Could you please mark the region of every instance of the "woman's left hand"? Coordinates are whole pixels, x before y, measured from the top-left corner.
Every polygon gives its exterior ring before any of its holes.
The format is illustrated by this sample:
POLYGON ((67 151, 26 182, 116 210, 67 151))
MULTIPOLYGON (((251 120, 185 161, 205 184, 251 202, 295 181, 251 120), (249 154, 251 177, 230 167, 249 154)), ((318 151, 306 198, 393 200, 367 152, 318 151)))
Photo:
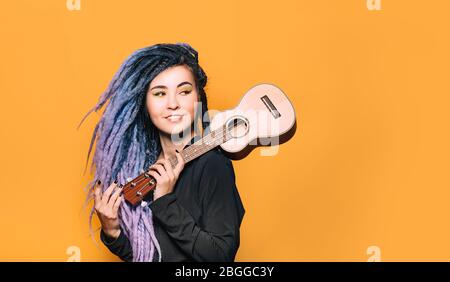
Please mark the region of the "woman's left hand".
POLYGON ((173 169, 168 159, 163 159, 156 162, 149 168, 148 174, 152 176, 156 179, 157 183, 154 192, 153 197, 153 201, 167 194, 172 192, 177 180, 179 175, 183 169, 185 163, 180 153, 176 152, 176 154, 178 161, 177 165, 173 169))

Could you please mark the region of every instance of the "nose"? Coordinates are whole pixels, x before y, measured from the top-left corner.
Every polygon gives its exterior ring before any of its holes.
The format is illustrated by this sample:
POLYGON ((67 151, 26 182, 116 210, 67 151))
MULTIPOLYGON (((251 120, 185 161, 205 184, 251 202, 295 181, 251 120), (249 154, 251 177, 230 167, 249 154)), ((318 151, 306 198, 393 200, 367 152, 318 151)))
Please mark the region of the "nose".
POLYGON ((167 108, 173 110, 175 110, 179 108, 179 103, 177 99, 176 94, 171 94, 173 95, 168 95, 167 108))

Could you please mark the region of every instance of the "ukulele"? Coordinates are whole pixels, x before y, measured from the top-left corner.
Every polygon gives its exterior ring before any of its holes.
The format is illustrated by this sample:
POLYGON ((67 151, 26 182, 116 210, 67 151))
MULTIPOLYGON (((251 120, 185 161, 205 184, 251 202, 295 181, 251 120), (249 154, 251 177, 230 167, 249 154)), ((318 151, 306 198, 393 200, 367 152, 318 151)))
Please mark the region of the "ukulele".
MULTIPOLYGON (((179 152, 186 163, 219 146, 225 151, 229 153, 236 153, 241 151, 249 145, 257 145, 258 139, 271 140, 272 145, 278 145, 279 137, 293 129, 296 121, 294 108, 285 94, 277 87, 271 84, 258 84, 247 91, 236 108, 227 111, 219 112, 215 115, 210 124, 209 133, 179 152)), ((149 192, 153 191, 156 187, 156 179, 146 172, 144 172, 130 181, 123 186, 123 193, 125 200, 133 206, 138 205, 149 192)), ((167 160, 173 168, 177 165, 178 161, 175 155, 167 160)))

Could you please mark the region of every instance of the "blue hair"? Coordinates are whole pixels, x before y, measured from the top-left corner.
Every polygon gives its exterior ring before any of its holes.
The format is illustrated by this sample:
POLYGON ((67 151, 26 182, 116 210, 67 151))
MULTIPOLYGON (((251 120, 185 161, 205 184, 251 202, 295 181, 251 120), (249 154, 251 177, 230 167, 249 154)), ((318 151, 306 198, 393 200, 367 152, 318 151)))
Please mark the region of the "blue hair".
MULTIPOLYGON (((207 82, 207 77, 198 62, 198 52, 188 44, 182 43, 174 44, 157 44, 137 50, 126 59, 114 76, 108 87, 94 107, 84 116, 79 126, 91 112, 98 111, 109 101, 101 118, 95 127, 90 144, 86 164, 86 168, 95 140, 96 144, 91 170, 96 167, 94 179, 87 185, 88 189, 87 202, 92 199, 96 181, 100 180, 102 192, 116 180, 121 186, 136 177, 156 161, 161 151, 161 145, 159 141, 159 132, 150 119, 146 106, 146 94, 151 81, 160 73, 170 67, 180 65, 187 65, 193 74, 202 107, 201 109, 202 125, 203 129, 207 129, 209 125, 209 120, 206 95, 204 88, 207 82)), ((133 207, 124 201, 119 210, 119 217, 121 228, 129 239, 133 249, 133 261, 152 261, 156 250, 160 256, 157 260, 161 261, 162 255, 160 246, 154 232, 152 213, 149 207, 140 205, 133 207)), ((89 218, 89 225, 92 232, 92 218, 95 211, 92 207, 89 218)))

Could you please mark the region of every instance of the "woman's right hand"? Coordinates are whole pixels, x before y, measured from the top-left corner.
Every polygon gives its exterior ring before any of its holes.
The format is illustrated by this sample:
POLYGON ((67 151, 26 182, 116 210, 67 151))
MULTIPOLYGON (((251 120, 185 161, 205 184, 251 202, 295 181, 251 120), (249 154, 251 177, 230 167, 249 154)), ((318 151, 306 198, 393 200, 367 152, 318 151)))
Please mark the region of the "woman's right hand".
POLYGON ((118 186, 116 183, 111 184, 105 191, 106 192, 102 193, 101 188, 97 181, 94 193, 94 208, 102 226, 103 232, 109 237, 114 238, 118 238, 121 232, 119 220, 118 215, 118 210, 122 201, 123 201, 123 197, 121 194, 123 188, 118 186))

